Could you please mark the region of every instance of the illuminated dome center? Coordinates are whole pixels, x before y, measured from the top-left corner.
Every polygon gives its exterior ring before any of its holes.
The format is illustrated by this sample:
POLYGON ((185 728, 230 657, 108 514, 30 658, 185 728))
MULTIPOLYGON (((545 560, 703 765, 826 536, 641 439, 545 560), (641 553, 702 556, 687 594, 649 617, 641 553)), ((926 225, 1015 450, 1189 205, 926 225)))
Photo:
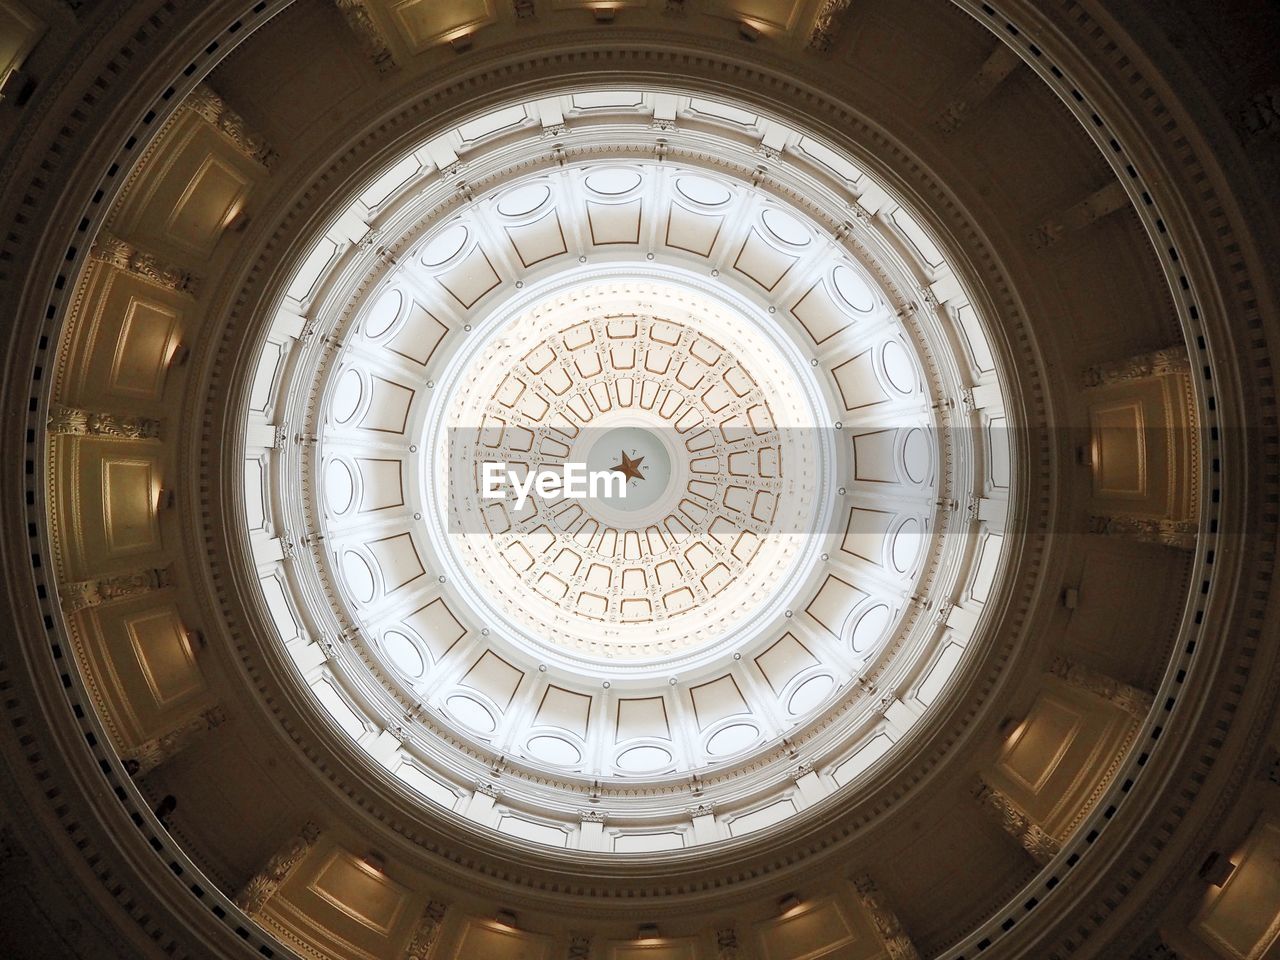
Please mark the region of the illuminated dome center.
POLYGON ((651 658, 724 639, 745 642, 764 608, 786 606, 816 560, 819 531, 831 504, 832 438, 818 434, 817 386, 775 325, 696 289, 698 280, 675 269, 631 270, 635 279, 586 282, 493 318, 437 396, 441 403, 428 421, 427 516, 438 518, 444 563, 472 604, 538 650, 548 645, 610 658, 651 658), (486 488, 485 464, 522 478, 575 463, 591 482, 544 497, 486 488), (620 489, 607 483, 610 471, 618 475, 620 489))
POLYGON ((637 853, 711 841, 689 833, 689 776, 696 772, 698 800, 734 814, 733 835, 770 826, 800 810, 778 765, 824 764, 834 791, 864 781, 947 693, 998 589, 1005 540, 999 525, 1011 485, 1002 396, 979 318, 950 262, 919 220, 849 159, 784 122, 692 97, 676 98, 680 120, 654 156, 652 116, 661 93, 642 91, 516 104, 471 119, 386 164, 297 262, 254 376, 284 399, 270 416, 286 447, 266 471, 249 463, 247 483, 264 476, 282 560, 257 532, 263 601, 315 704, 419 801, 453 810, 501 777, 497 832, 546 844, 583 843, 582 812, 609 803, 609 850, 637 853), (561 485, 568 467, 627 482, 570 496, 561 485), (760 137, 785 147, 762 175, 760 137))

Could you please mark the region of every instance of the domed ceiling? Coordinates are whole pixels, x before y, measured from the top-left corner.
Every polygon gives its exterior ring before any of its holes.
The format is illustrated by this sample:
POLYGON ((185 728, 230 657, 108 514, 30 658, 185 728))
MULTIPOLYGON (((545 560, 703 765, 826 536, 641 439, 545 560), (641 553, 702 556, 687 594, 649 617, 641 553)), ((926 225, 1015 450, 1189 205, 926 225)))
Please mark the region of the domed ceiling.
POLYGON ((306 315, 303 337, 267 340, 256 366, 247 435, 266 435, 266 423, 311 441, 268 454, 246 449, 248 537, 285 538, 291 547, 276 560, 258 551, 257 577, 278 634, 319 707, 421 799, 453 809, 502 778, 497 830, 528 841, 622 851, 682 847, 765 828, 862 778, 945 694, 997 585, 1011 472, 1001 392, 979 317, 962 298, 940 309, 931 286, 962 283, 920 221, 895 204, 888 228, 874 225, 863 204, 891 204, 880 185, 829 145, 741 105, 636 89, 567 93, 478 115, 389 164, 300 263, 277 313, 276 328, 306 315), (621 487, 540 493, 519 483, 569 465, 626 480, 621 487), (687 797, 670 789, 693 772, 704 780, 702 802, 719 804, 728 832, 692 830, 687 797), (631 145, 664 110, 690 120, 667 132, 663 160, 641 159, 631 145), (775 767, 829 770, 831 784, 803 798, 775 767), (591 142, 591 160, 569 164, 547 153, 548 127, 557 149, 591 142), (761 141, 775 146, 771 189, 755 173, 761 141), (580 823, 583 808, 610 811, 604 838, 580 823), (355 210, 368 227, 363 236, 340 236, 355 210), (430 158, 446 145, 460 158, 451 171, 430 158), (972 611, 967 621, 948 622, 951 604, 972 611), (378 730, 396 732, 390 754, 378 730))
MULTIPOLYGON (((0 292, 14 297, 0 484, 4 593, 19 642, 1 658, 0 810, 30 811, 33 839, 131 940, 118 956, 404 960, 972 960, 976 957, 1268 956, 1279 825, 1263 743, 1275 706, 1276 649, 1266 639, 1276 517, 1266 283, 1246 198, 1228 189, 1227 141, 1198 129, 1134 40, 1093 5, 693 0, 678 2, 347 0, 68 5, 56 19, 3 20, 16 4, 0 0, 0 27, 23 30, 0 124, 29 113, 0 177, 0 292), (67 75, 43 75, 42 49, 68 59, 67 75)), ((4 851, 25 844, 0 821, 4 851)))

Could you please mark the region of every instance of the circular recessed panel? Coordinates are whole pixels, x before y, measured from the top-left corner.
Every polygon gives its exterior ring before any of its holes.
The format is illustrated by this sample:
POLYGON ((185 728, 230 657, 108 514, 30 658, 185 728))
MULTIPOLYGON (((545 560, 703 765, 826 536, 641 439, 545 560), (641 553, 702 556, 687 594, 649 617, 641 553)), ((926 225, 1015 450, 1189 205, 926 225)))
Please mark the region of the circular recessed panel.
POLYGON ((339 423, 347 423, 353 418, 363 398, 363 383, 359 374, 353 369, 348 369, 339 376, 330 408, 334 420, 339 423))
POLYGON ((527 745, 527 750, 533 757, 556 766, 571 766, 581 762, 581 752, 577 747, 564 738, 548 735, 540 735, 530 739, 527 745))
POLYGON ((585 183, 588 189, 597 194, 608 196, 619 196, 635 190, 641 183, 641 175, 634 170, 615 168, 593 171, 586 176, 585 183))
POLYGON ((340 460, 331 460, 326 467, 324 488, 326 504, 337 514, 345 513, 351 507, 354 496, 354 479, 350 468, 340 460))
POLYGON ((842 300, 856 311, 865 313, 870 311, 874 308, 876 300, 872 290, 862 278, 851 268, 842 265, 836 267, 832 275, 836 290, 842 300))
POLYGON ((706 748, 708 754, 715 757, 724 757, 739 753, 754 744, 759 736, 759 731, 755 726, 747 723, 740 723, 726 726, 709 738, 706 748))
POLYGON ((535 183, 513 189, 502 196, 497 205, 498 212, 504 216, 513 217, 523 216, 535 211, 545 204, 551 194, 551 188, 545 184, 535 183))
POLYGON ((388 289, 376 300, 365 321, 365 334, 371 338, 378 338, 387 332, 395 322, 399 315, 403 305, 404 297, 400 290, 388 289))
POLYGON ((621 770, 627 773, 648 773, 664 769, 670 766, 673 758, 669 751, 661 747, 650 745, 640 745, 624 751, 616 759, 616 766, 621 770))
POLYGON ((803 246, 809 243, 811 239, 809 232, 797 219, 776 209, 766 209, 762 215, 762 219, 767 229, 773 237, 791 246, 803 246))
POLYGON ((921 550, 923 539, 923 527, 919 520, 910 518, 899 526, 892 539, 891 557, 893 565, 899 572, 906 573, 912 569, 921 550))
POLYGON ((483 705, 473 698, 465 695, 456 695, 449 698, 446 702, 447 709, 457 720, 466 726, 481 733, 492 733, 496 728, 496 722, 491 712, 483 705))
POLYGON ((891 385, 900 393, 909 394, 915 389, 916 381, 914 368, 906 350, 899 341, 891 340, 885 345, 882 356, 886 375, 891 385))
POLYGON ((358 554, 352 551, 348 551, 342 557, 342 570, 348 585, 355 599, 362 603, 369 603, 373 598, 376 591, 376 585, 372 570, 368 562, 358 554))
POLYGON ((466 227, 460 224, 455 224, 444 231, 427 244, 424 248, 420 259, 424 266, 440 266, 451 260, 460 253, 468 239, 468 231, 466 227))
POLYGON ((807 714, 823 702, 834 685, 834 679, 828 675, 819 675, 810 678, 802 683, 791 696, 788 702, 788 710, 793 715, 803 715, 807 714))
POLYGON ((883 636, 891 620, 891 612, 888 606, 883 604, 878 604, 863 613, 856 622, 852 632, 852 642, 853 650, 858 653, 866 652, 875 646, 883 636))
POLYGON ((388 631, 383 637, 383 645, 393 664, 406 676, 413 679, 420 678, 425 671, 426 663, 415 643, 405 634, 398 631, 388 631))
POLYGON ((728 202, 731 198, 732 194, 729 188, 723 184, 703 177, 693 176, 682 176, 676 182, 677 189, 681 195, 695 203, 707 206, 719 206, 728 202))
POLYGON ((910 480, 916 483, 922 483, 928 478, 930 460, 929 439, 925 431, 919 428, 914 428, 907 433, 903 448, 903 463, 905 471, 910 480))

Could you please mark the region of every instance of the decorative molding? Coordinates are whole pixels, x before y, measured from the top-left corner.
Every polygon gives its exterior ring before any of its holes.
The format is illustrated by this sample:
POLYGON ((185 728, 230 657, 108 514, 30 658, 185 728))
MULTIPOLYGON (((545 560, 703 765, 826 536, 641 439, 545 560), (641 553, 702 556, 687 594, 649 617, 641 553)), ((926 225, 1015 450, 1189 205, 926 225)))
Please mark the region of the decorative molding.
POLYGON ((138 596, 170 586, 173 582, 172 566, 161 568, 151 568, 132 573, 109 576, 95 580, 65 583, 58 586, 64 612, 70 613, 124 598, 138 596))
POLYGON ((536 8, 534 0, 513 0, 513 8, 515 16, 519 20, 530 19, 536 17, 536 8))
POLYGON ((588 935, 571 932, 565 960, 589 960, 591 951, 592 938, 588 935))
POLYGON ((1090 515, 1088 523, 1088 532, 1112 536, 1137 542, 1161 545, 1187 550, 1195 549, 1198 530, 1198 521, 1188 519, 1177 520, 1163 517, 1148 517, 1118 514, 1114 515, 1090 515))
POLYGON ((242 155, 269 170, 279 156, 263 137, 251 129, 242 116, 228 105, 224 99, 206 83, 200 83, 183 103, 186 108, 198 114, 224 134, 242 155))
POLYGON ((177 728, 159 737, 148 740, 122 753, 127 771, 135 778, 144 777, 158 767, 186 750, 209 731, 218 728, 227 721, 227 714, 221 706, 214 706, 193 717, 177 728))
POLYGON ((448 906, 445 902, 432 899, 427 902, 416 926, 405 955, 405 960, 427 960, 439 934, 448 906))
POLYGON ((830 51, 840 31, 843 19, 853 0, 823 0, 810 33, 808 44, 809 49, 824 53, 830 51))
POLYGON ((716 941, 717 953, 716 960, 739 960, 739 943, 736 930, 733 926, 716 929, 716 941))
POLYGON ((200 283, 192 274, 152 254, 142 251, 134 245, 102 229, 95 237, 89 252, 90 260, 108 265, 160 287, 195 297, 199 295, 200 283))
POLYGON ((1018 54, 1004 43, 997 43, 995 48, 972 77, 961 86, 956 96, 949 100, 934 122, 935 127, 945 134, 954 133, 971 113, 974 108, 986 100, 1014 70, 1022 61, 1018 54))
POLYGON ((1185 347, 1176 345, 1119 360, 1091 366, 1085 369, 1082 375, 1082 384, 1087 388, 1109 386, 1130 381, 1177 374, 1190 374, 1190 360, 1185 347))
POLYGON ((1038 865, 1044 866, 1061 850, 1060 842, 1046 832, 1015 805, 1011 799, 979 777, 978 781, 973 790, 973 796, 997 821, 1005 832, 1016 840, 1038 865))
POLYGON ((87 411, 54 403, 51 407, 47 423, 50 433, 54 435, 77 436, 131 440, 159 438, 160 420, 151 418, 87 411))
POLYGON ((1153 701, 1152 695, 1103 673, 1066 658, 1059 656, 1052 661, 1047 672, 1069 684, 1101 698, 1140 719, 1145 717, 1150 711, 1153 701))
POLYGON ((235 899, 236 905, 247 914, 251 916, 259 912, 270 898, 313 848, 320 837, 320 828, 314 822, 308 821, 297 835, 289 841, 285 848, 272 857, 259 873, 251 878, 235 899))
POLYGON ((870 875, 862 874, 853 879, 858 899, 870 917, 883 943, 889 960, 920 960, 920 956, 898 917, 889 904, 887 899, 870 875))
POLYGON ((1034 248, 1044 249, 1054 245, 1068 233, 1077 231, 1117 211, 1129 206, 1130 202, 1122 183, 1114 179, 1078 203, 1048 217, 1034 229, 1029 239, 1034 248))
POLYGON ((333 0, 343 15, 349 28, 359 40, 362 48, 379 72, 384 74, 395 70, 398 66, 385 37, 373 19, 364 0, 333 0))

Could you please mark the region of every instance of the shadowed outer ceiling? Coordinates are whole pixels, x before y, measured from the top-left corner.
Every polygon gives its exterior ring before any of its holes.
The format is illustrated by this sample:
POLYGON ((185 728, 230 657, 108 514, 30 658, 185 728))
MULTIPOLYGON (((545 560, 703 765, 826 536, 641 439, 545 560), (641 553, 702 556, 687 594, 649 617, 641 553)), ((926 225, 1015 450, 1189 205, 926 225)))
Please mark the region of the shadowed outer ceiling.
MULTIPOLYGON (((1160 28, 1210 47, 1228 28, 1205 30, 1194 4, 1163 13, 1159 28, 1132 10, 1113 20, 1107 5, 679 2, 623 4, 606 15, 575 2, 198 4, 24 4, 0 6, 19 42, 4 95, 0 284, 10 311, 2 483, 6 601, 15 628, 0 660, 7 723, 0 874, 14 956, 561 957, 620 960, 935 956, 1264 957, 1274 952, 1280 812, 1274 785, 1274 617, 1269 617, 1278 484, 1269 343, 1276 317, 1265 264, 1274 225, 1257 182, 1275 168, 1275 63, 1241 56, 1242 94, 1213 72, 1195 83, 1160 28), (569 77, 591 85, 662 84, 781 116, 847 150, 883 187, 847 182, 850 220, 866 216, 909 251, 896 209, 917 213, 980 302, 1016 421, 1019 494, 1006 524, 976 500, 936 508, 971 512, 978 529, 1011 534, 1015 554, 955 696, 920 735, 834 804, 832 765, 779 753, 761 759, 800 817, 727 840, 734 815, 705 802, 696 777, 670 787, 682 829, 709 841, 705 849, 601 857, 500 840, 489 830, 517 806, 499 760, 442 816, 381 786, 398 733, 377 723, 360 733, 364 757, 286 681, 290 665, 263 640, 260 606, 241 589, 237 564, 284 565, 310 546, 272 537, 250 557, 231 528, 242 478, 225 452, 259 444, 267 463, 308 442, 277 422, 243 437, 246 362, 272 324, 286 351, 316 335, 304 315, 280 321, 273 298, 322 232, 346 252, 378 248, 359 212, 333 219, 392 156, 488 106, 562 90, 569 77), (60 946, 35 940, 32 917, 45 917, 60 946), (179 799, 163 825, 152 811, 166 794, 179 799)), ((967 301, 942 275, 917 262, 918 309, 951 319, 967 301)), ((560 125, 543 120, 547 163, 589 161, 571 108, 560 125)), ((465 151, 422 167, 464 202, 474 189, 465 151)), ((693 107, 637 136, 637 152, 666 163, 669 124, 697 135, 693 107)), ((885 730, 910 728, 914 689, 879 690, 885 730)), ((977 621, 960 590, 926 608, 948 628, 977 621)), ((583 810, 575 837, 614 836, 608 811, 583 810)), ((976 387, 948 416, 981 415, 993 399, 976 387)), ((761 135, 758 178, 766 180, 780 148, 761 135)))

